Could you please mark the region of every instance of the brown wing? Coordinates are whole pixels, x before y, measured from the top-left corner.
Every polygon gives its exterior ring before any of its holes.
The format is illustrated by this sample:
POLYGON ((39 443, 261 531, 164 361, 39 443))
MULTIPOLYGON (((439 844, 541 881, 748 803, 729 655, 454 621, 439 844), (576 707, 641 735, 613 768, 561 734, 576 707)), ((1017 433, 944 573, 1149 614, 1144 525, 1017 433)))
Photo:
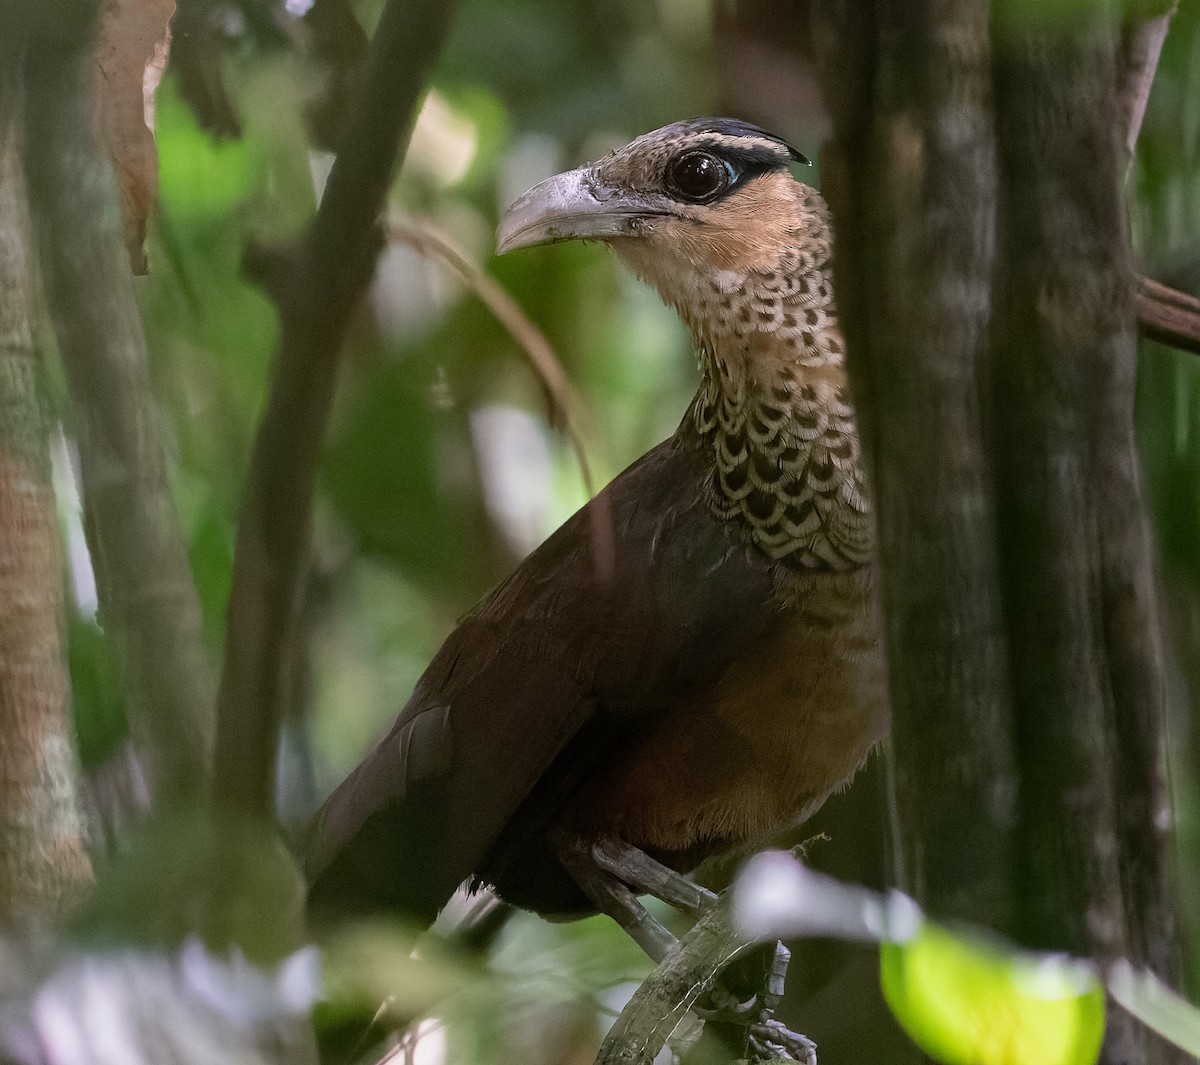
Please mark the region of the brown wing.
POLYGON ((774 583, 766 560, 735 543, 703 503, 704 466, 687 447, 671 439, 650 452, 559 529, 445 641, 394 724, 327 801, 313 826, 306 859, 314 905, 341 910, 400 908, 429 919, 482 862, 510 819, 581 727, 601 708, 609 721, 651 714, 669 697, 716 676, 766 621, 774 583), (611 573, 605 574, 595 528, 606 516, 612 532, 611 573))

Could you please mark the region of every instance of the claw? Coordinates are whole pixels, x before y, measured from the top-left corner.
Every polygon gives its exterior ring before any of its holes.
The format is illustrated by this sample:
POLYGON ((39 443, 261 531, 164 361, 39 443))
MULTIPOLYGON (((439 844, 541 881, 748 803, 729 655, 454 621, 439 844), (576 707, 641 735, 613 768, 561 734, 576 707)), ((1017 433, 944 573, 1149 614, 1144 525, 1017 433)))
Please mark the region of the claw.
POLYGON ((756 993, 744 1001, 739 1001, 737 996, 718 982, 707 994, 709 1005, 693 1009, 699 1017, 707 1022, 745 1026, 755 1023, 762 1015, 764 1011, 761 1001, 762 996, 756 993))
POLYGON ((807 1065, 817 1065, 816 1045, 807 1037, 791 1031, 780 1022, 772 1018, 767 1018, 749 1027, 749 1050, 753 1061, 792 1061, 807 1065))
POLYGON ((746 1029, 747 1052, 751 1061, 792 1061, 807 1065, 816 1065, 816 1046, 808 1037, 791 1031, 773 1017, 773 1013, 783 998, 785 978, 791 955, 789 950, 780 942, 775 944, 764 974, 762 986, 745 1001, 739 1000, 736 994, 719 980, 708 993, 708 1007, 694 1009, 695 1013, 707 1023, 735 1025, 746 1029))

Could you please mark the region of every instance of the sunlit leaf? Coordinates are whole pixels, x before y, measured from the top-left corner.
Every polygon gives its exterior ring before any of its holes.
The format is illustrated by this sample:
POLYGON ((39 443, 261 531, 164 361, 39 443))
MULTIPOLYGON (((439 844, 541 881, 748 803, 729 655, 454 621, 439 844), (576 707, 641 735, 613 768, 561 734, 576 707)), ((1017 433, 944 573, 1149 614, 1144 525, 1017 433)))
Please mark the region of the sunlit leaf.
POLYGON ((887 1002, 906 1031, 933 1058, 948 1065, 1092 1065, 1097 1060, 1104 1030, 1104 994, 1088 965, 1062 955, 1040 955, 1004 950, 994 945, 963 939, 930 922, 905 944, 884 944, 881 948, 882 984, 887 1002))

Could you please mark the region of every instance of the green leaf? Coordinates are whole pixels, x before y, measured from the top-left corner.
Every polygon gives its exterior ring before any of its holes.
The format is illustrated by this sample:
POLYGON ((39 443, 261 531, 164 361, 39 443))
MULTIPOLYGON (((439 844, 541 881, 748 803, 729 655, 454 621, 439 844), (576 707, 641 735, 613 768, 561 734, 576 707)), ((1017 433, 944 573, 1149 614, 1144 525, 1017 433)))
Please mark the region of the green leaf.
POLYGON ((928 1054, 947 1065, 1094 1065, 1098 1057, 1104 1030, 1104 994, 1089 965, 1063 955, 1041 955, 1002 949, 996 945, 963 939, 930 922, 904 944, 884 944, 881 948, 882 984, 886 1000, 902 1026, 928 1054))
POLYGON ((156 98, 156 138, 159 155, 160 198, 166 210, 177 217, 217 219, 238 206, 249 194, 263 166, 263 160, 257 144, 247 138, 218 140, 200 128, 180 97, 174 79, 165 79, 156 98))
POLYGON ((240 814, 167 808, 145 818, 125 840, 115 861, 103 868, 90 898, 72 914, 73 939, 94 950, 134 945, 174 948, 197 936, 215 954, 237 947, 254 964, 276 965, 304 943, 305 886, 293 856, 275 825, 257 823, 240 814))
POLYGON ((81 762, 89 770, 101 766, 129 736, 122 685, 112 648, 98 624, 72 611, 68 619, 68 657, 72 689, 72 711, 81 762))

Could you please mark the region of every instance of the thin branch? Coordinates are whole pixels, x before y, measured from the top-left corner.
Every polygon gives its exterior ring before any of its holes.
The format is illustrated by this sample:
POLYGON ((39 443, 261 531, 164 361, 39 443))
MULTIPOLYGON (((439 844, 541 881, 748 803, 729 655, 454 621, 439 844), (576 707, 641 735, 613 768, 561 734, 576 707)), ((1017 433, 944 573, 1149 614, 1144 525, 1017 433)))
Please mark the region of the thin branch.
POLYGON ((26 70, 26 167, 42 255, 42 270, 73 405, 73 431, 78 436, 86 530, 99 591, 101 616, 122 667, 131 731, 156 799, 199 794, 207 782, 212 748, 214 679, 203 641, 200 606, 170 490, 164 441, 149 382, 147 350, 122 233, 118 193, 111 165, 93 132, 89 36, 68 44, 48 37, 32 42, 26 70))
POLYGON ((361 98, 331 172, 319 210, 305 238, 290 255, 258 259, 259 274, 278 306, 282 326, 277 361, 266 412, 259 428, 240 517, 226 636, 226 657, 219 695, 216 770, 218 795, 250 812, 266 815, 271 809, 284 668, 288 659, 302 577, 307 561, 313 488, 336 380, 339 354, 348 322, 369 282, 382 241, 379 222, 387 189, 414 123, 419 100, 450 23, 454 4, 445 0, 388 0, 375 33, 361 98))
POLYGON ((651 1065, 688 1011, 711 986, 717 975, 739 956, 760 942, 735 932, 726 907, 723 903, 703 915, 666 958, 638 988, 610 1030, 600 1049, 594 1065, 651 1065))
POLYGON ((575 453, 588 496, 595 496, 595 488, 579 427, 584 420, 583 405, 565 373, 555 352, 543 333, 528 317, 513 297, 498 283, 486 274, 445 236, 428 225, 410 221, 389 223, 390 238, 406 244, 422 255, 439 259, 447 264, 486 306, 522 349, 545 391, 551 423, 561 425, 575 453))
POLYGON ((1137 303, 1137 314, 1140 331, 1147 338, 1195 354, 1200 354, 1200 299, 1162 284, 1144 276, 1140 281, 1137 303))

